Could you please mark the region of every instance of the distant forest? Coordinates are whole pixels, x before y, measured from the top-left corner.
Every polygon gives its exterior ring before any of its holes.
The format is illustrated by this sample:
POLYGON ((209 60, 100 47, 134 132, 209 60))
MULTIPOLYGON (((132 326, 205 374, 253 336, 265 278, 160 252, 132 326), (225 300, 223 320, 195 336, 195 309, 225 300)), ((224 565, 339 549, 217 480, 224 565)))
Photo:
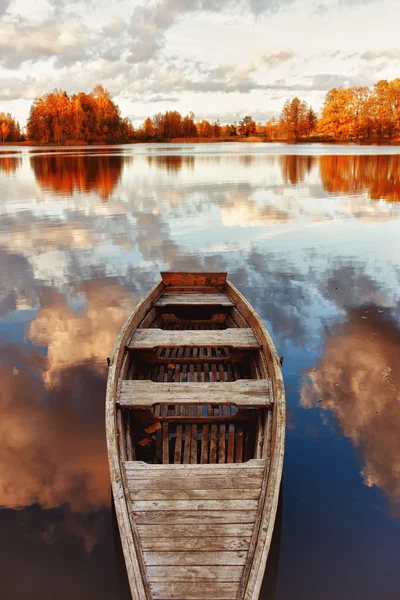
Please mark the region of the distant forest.
POLYGON ((129 119, 121 117, 119 108, 112 100, 108 91, 98 84, 90 94, 81 92, 70 96, 64 91, 56 90, 35 99, 31 107, 25 135, 21 133, 20 125, 8 114, 0 113, 0 141, 6 143, 26 140, 46 144, 76 144, 123 143, 139 141, 163 141, 208 140, 231 141, 243 139, 250 141, 328 141, 368 143, 379 142, 400 142, 400 78, 391 81, 381 80, 371 90, 366 87, 333 88, 327 94, 319 117, 306 102, 296 97, 285 102, 279 118, 272 118, 265 123, 257 122, 249 115, 238 121, 230 124, 221 124, 219 120, 211 122, 207 120, 196 121, 193 112, 183 116, 177 111, 169 111, 146 118, 140 127, 135 129, 129 119))

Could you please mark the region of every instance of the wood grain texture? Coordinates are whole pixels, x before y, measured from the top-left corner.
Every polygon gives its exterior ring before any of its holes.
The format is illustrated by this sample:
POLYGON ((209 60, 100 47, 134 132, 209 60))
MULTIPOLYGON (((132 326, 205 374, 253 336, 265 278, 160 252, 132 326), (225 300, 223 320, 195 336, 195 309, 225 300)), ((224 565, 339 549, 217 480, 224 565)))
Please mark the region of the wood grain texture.
POLYGON ((204 537, 243 537, 247 538, 252 535, 253 523, 245 524, 217 524, 211 523, 205 524, 200 522, 195 526, 188 524, 170 525, 172 524, 158 524, 138 525, 138 531, 140 536, 144 538, 159 538, 204 537))
POLYGON ((238 588, 237 583, 219 582, 214 582, 212 586, 204 585, 204 582, 198 582, 194 583, 188 582, 154 582, 151 587, 154 600, 170 600, 174 599, 185 600, 235 600, 238 588))
POLYGON ((228 513, 219 511, 212 511, 202 510, 197 512, 191 511, 148 511, 132 512, 133 519, 138 525, 143 524, 187 524, 210 523, 218 524, 219 523, 254 523, 256 516, 256 510, 232 510, 228 513))
POLYGON ((209 306, 232 307, 233 305, 232 301, 223 293, 201 293, 185 292, 187 293, 179 292, 165 292, 157 301, 155 304, 156 307, 177 306, 209 306))
POLYGON ((265 407, 271 405, 272 401, 271 387, 269 379, 250 380, 240 379, 233 382, 216 382, 162 383, 149 380, 125 380, 121 382, 120 391, 118 397, 118 401, 121 406, 136 408, 149 407, 159 403, 168 404, 200 404, 235 405, 239 407, 265 407))
POLYGON ((153 478, 134 478, 129 472, 126 477, 129 490, 145 489, 164 490, 168 485, 173 489, 179 490, 202 489, 254 489, 259 490, 262 482, 262 476, 255 478, 248 476, 239 476, 234 474, 230 476, 201 476, 194 478, 179 478, 175 477, 168 482, 157 480, 153 478))
POLYGON ((203 551, 215 551, 248 550, 250 543, 250 536, 246 538, 242 536, 238 537, 231 536, 221 537, 204 537, 200 536, 186 537, 178 537, 150 538, 143 536, 141 538, 141 546, 144 551, 155 551, 159 552, 163 551, 174 552, 194 551, 198 552, 203 551))
POLYGON ((223 330, 187 330, 141 329, 136 330, 129 344, 129 349, 142 350, 146 350, 158 347, 163 347, 170 348, 184 346, 186 347, 191 346, 197 347, 201 346, 212 347, 232 347, 236 349, 260 349, 260 343, 256 338, 253 332, 250 328, 230 328, 223 330))
POLYGON ((209 287, 222 287, 226 281, 227 273, 225 272, 203 272, 199 273, 181 272, 161 272, 162 281, 166 287, 190 287, 194 286, 209 287))
POLYGON ((177 500, 169 501, 165 500, 153 501, 142 501, 134 500, 131 505, 134 512, 149 511, 180 511, 199 511, 203 510, 210 511, 214 510, 218 511, 239 510, 256 510, 258 507, 258 501, 254 500, 177 500))
POLYGON ((150 582, 165 581, 187 581, 198 582, 202 581, 210 583, 215 581, 224 582, 235 582, 240 581, 242 574, 242 569, 238 568, 238 565, 229 565, 215 566, 208 565, 204 566, 176 566, 172 569, 166 569, 165 566, 148 566, 147 571, 150 582))
POLYGON ((219 565, 235 565, 239 566, 245 564, 247 555, 246 551, 209 552, 206 551, 202 552, 144 552, 144 560, 147 566, 184 566, 219 565))
POLYGON ((142 475, 159 472, 159 476, 168 477, 170 472, 174 475, 178 473, 185 474, 221 474, 225 472, 235 471, 239 472, 248 471, 252 468, 262 472, 266 465, 265 459, 258 459, 251 459, 239 465, 237 464, 213 465, 192 464, 172 465, 151 464, 141 461, 124 461, 124 468, 129 471, 133 470, 142 475))

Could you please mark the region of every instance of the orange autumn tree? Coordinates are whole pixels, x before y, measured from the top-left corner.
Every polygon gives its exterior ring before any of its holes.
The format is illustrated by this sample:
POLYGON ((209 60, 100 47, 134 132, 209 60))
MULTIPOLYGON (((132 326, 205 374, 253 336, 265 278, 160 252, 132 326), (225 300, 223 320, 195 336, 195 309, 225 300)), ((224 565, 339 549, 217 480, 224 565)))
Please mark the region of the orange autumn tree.
POLYGON ((21 140, 21 135, 19 123, 12 117, 10 113, 0 112, 0 141, 4 143, 7 142, 16 142, 21 140))
POLYGON ((317 119, 313 109, 306 104, 306 102, 300 100, 300 99, 296 97, 291 100, 287 100, 284 105, 280 118, 279 125, 282 135, 284 139, 295 140, 305 137, 309 137, 315 128, 317 119))
POLYGON ((91 143, 113 143, 129 141, 133 139, 133 127, 129 120, 121 118, 118 106, 113 102, 108 91, 103 86, 97 85, 90 94, 80 92, 70 97, 65 91, 55 90, 35 99, 31 107, 27 126, 28 138, 36 142, 61 144, 69 141, 91 143))
POLYGON ((348 140, 359 139, 362 137, 366 119, 366 109, 369 92, 368 88, 354 87, 347 88, 334 88, 327 93, 323 107, 317 130, 321 135, 332 138, 335 140, 348 140))

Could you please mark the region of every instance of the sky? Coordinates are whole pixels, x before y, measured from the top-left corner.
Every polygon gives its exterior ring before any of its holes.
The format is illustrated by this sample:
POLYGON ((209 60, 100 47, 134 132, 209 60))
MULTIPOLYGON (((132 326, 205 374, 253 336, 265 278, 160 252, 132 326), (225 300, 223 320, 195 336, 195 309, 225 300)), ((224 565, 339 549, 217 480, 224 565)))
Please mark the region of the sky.
POLYGON ((298 96, 319 112, 327 91, 333 87, 356 85, 372 87, 376 81, 400 77, 400 49, 398 43, 398 23, 400 19, 400 2, 393 0, 168 0, 149 1, 110 0, 35 0, 34 4, 22 0, 0 0, 0 111, 10 112, 24 125, 33 99, 56 88, 71 94, 80 91, 90 92, 97 83, 103 84, 110 92, 124 116, 129 116, 136 126, 147 117, 166 110, 192 111, 197 119, 219 119, 223 123, 236 121, 249 114, 258 122, 279 114, 286 99, 298 96))

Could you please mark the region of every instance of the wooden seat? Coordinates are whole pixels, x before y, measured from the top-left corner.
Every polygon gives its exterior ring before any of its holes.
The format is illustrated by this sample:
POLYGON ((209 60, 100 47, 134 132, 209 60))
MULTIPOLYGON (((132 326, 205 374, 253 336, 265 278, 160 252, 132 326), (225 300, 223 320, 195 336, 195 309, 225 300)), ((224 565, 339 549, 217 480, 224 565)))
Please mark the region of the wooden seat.
POLYGON ((156 329, 140 329, 136 330, 128 346, 130 349, 141 350, 147 350, 159 347, 166 347, 170 348, 191 346, 218 347, 230 347, 237 349, 258 350, 261 345, 250 328, 228 328, 224 330, 187 330, 183 331, 156 329))
POLYGON ((271 383, 269 379, 260 379, 258 380, 239 380, 232 382, 221 382, 161 383, 148 380, 122 380, 118 399, 120 406, 135 408, 146 408, 159 403, 193 405, 210 403, 220 405, 234 404, 240 407, 266 407, 272 405, 271 383))
POLYGON ((181 289, 193 288, 194 289, 207 287, 215 291, 218 290, 218 291, 222 290, 226 280, 227 274, 226 272, 203 272, 201 273, 161 272, 161 276, 164 284, 167 290, 176 288, 181 289))
POLYGON ((188 293, 170 292, 166 291, 155 303, 154 306, 159 307, 163 307, 171 305, 178 306, 192 306, 196 305, 201 306, 216 306, 233 307, 234 303, 222 292, 216 293, 188 293))

